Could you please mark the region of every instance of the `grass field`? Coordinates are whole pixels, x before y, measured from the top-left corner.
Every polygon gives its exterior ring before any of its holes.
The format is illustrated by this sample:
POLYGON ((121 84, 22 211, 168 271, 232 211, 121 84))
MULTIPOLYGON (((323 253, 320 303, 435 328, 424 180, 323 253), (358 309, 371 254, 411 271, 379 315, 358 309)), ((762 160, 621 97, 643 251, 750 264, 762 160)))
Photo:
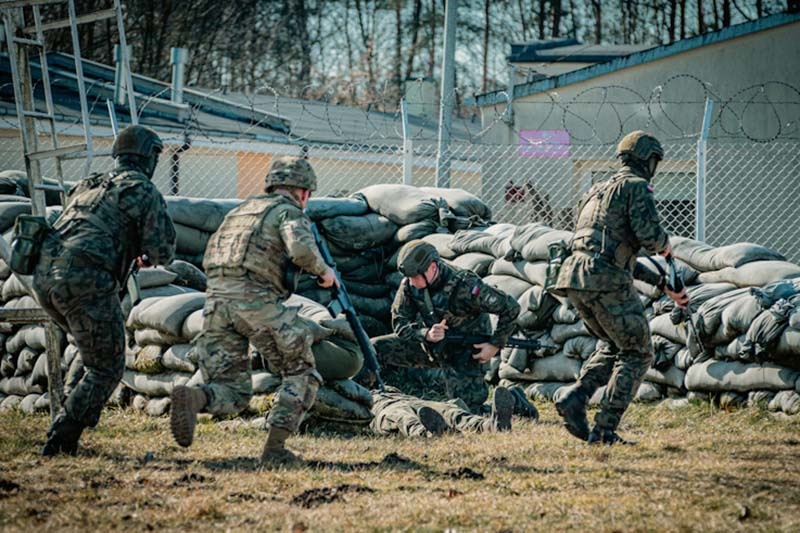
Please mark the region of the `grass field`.
POLYGON ((452 435, 436 439, 412 440, 368 436, 304 435, 290 442, 311 463, 303 468, 266 470, 255 463, 266 434, 245 424, 202 420, 194 446, 186 451, 172 443, 166 418, 152 419, 132 411, 107 411, 96 430, 86 433, 78 457, 38 458, 48 421, 47 417, 0 414, 0 531, 81 530, 88 532, 114 530, 156 531, 169 530, 416 530, 547 531, 560 530, 601 531, 661 530, 679 531, 800 530, 800 417, 789 418, 753 408, 728 413, 697 404, 678 409, 662 406, 633 406, 623 421, 622 435, 640 442, 638 446, 590 447, 573 439, 559 425, 552 405, 542 405, 542 423, 518 423, 510 434, 452 435))

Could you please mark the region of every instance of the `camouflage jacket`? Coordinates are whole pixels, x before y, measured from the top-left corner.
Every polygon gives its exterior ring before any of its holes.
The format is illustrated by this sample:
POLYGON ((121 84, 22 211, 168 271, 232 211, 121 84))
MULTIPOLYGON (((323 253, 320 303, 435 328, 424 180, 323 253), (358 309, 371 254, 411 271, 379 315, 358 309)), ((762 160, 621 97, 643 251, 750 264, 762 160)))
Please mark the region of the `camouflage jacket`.
POLYGON ((586 194, 580 203, 575 235, 572 244, 572 255, 566 259, 560 271, 555 289, 571 289, 605 291, 620 289, 631 283, 634 276, 652 284, 657 282, 658 276, 636 263, 636 256, 641 248, 651 255, 663 251, 669 243, 668 235, 660 224, 653 196, 653 190, 648 180, 638 174, 631 167, 624 167, 610 180, 594 185, 586 194))
POLYGON ((105 175, 93 175, 78 182, 70 191, 65 208, 55 223, 42 248, 42 259, 57 259, 66 263, 77 264, 86 263, 114 274, 118 282, 122 282, 130 263, 135 257, 146 254, 153 265, 167 265, 173 260, 176 243, 176 232, 163 198, 153 183, 143 174, 135 170, 119 168, 105 175))
POLYGON ((514 323, 521 309, 514 298, 491 286, 484 283, 478 275, 470 271, 456 268, 440 262, 440 273, 435 282, 431 284, 427 291, 430 297, 431 309, 426 305, 425 292, 412 287, 406 278, 402 281, 392 305, 392 322, 394 332, 402 338, 413 341, 424 342, 429 329, 434 324, 446 320, 449 332, 467 334, 491 334, 490 342, 498 347, 503 345, 514 330, 514 323), (497 315, 498 319, 497 326, 492 333, 489 314, 497 315))
POLYGON ((311 222, 295 199, 278 193, 272 193, 252 197, 227 214, 221 226, 210 239, 205 253, 204 266, 209 279, 208 286, 210 290, 220 292, 233 281, 240 280, 256 289, 268 288, 278 296, 284 298, 291 293, 286 283, 287 270, 299 268, 317 276, 324 274, 328 268, 318 249, 311 230, 311 222))

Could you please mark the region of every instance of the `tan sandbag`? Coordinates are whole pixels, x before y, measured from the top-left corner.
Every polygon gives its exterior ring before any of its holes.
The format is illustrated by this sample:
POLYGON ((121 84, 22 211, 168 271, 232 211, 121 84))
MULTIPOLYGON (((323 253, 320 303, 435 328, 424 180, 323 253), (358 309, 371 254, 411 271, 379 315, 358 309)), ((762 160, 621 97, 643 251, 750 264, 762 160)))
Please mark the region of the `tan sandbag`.
POLYGON ((450 248, 458 255, 471 252, 475 252, 489 254, 496 258, 500 258, 504 257, 512 251, 510 243, 510 237, 515 227, 516 226, 510 225, 495 225, 499 228, 493 231, 473 230, 461 230, 456 232, 455 237, 450 244, 450 248))
POLYGON ((526 291, 531 288, 531 284, 527 281, 508 275, 490 275, 484 278, 483 277, 483 282, 488 285, 492 286, 509 295, 516 300, 526 291))
POLYGON ((553 228, 540 222, 532 222, 527 224, 517 226, 514 231, 510 239, 512 248, 521 254, 524 247, 530 242, 554 230, 553 228))
POLYGON ((162 397, 160 398, 152 398, 148 400, 144 408, 145 413, 152 417, 159 417, 165 415, 169 411, 171 403, 171 397, 162 397))
POLYGON ((9 395, 0 402, 0 412, 4 412, 16 410, 19 405, 23 399, 23 395, 9 395))
POLYGON ((449 233, 447 226, 442 227, 438 221, 430 220, 425 220, 402 226, 398 229, 394 236, 393 240, 396 245, 401 245, 415 239, 420 239, 430 234, 437 232, 449 233))
POLYGON ((373 398, 372 394, 369 390, 357 383, 349 379, 347 380, 332 380, 326 382, 326 386, 348 399, 352 400, 365 406, 371 408, 373 404, 373 398))
POLYGON ((447 204, 452 213, 458 216, 478 219, 486 222, 490 221, 492 217, 492 213, 489 205, 477 196, 460 188, 420 187, 419 190, 436 198, 443 198, 447 204))
POLYGON ((2 289, 2 300, 5 302, 18 297, 29 296, 28 290, 19 279, 15 273, 12 273, 8 279, 3 282, 2 289))
POLYGON ((35 405, 36 403, 42 395, 40 394, 28 394, 23 398, 18 407, 20 411, 26 414, 34 414, 36 410, 35 405))
POLYGON ((563 241, 570 244, 574 234, 572 232, 563 230, 553 230, 530 241, 524 246, 521 252, 523 258, 527 261, 547 261, 549 257, 549 244, 555 241, 563 241))
MULTIPOLYGON (((21 396, 26 396, 30 392, 27 382, 27 376, 18 376, 14 377, 0 379, 0 393, 10 396, 14 395, 21 396)), ((39 392, 43 392, 40 389, 39 392)))
POLYGON ((280 376, 275 375, 265 371, 252 372, 251 377, 253 392, 255 394, 269 394, 275 392, 280 386, 282 381, 280 376))
POLYGON ((544 399, 551 401, 554 401, 557 391, 562 388, 571 384, 570 382, 539 382, 532 384, 526 388, 526 395, 533 400, 544 399))
POLYGON ((501 363, 499 371, 500 378, 515 381, 574 381, 579 377, 582 364, 582 361, 567 357, 562 351, 554 355, 542 358, 530 359, 528 364, 533 367, 522 372, 506 364, 501 363))
POLYGON ((664 370, 658 370, 652 367, 647 370, 644 379, 651 382, 666 385, 678 389, 683 389, 686 372, 674 366, 671 366, 664 370))
POLYGON ((168 285, 172 283, 176 280, 177 276, 174 272, 169 271, 164 268, 159 266, 160 267, 148 268, 143 268, 138 271, 138 280, 140 289, 142 289, 168 285))
POLYGON ((164 347, 156 345, 145 345, 135 352, 135 357, 133 363, 129 368, 137 372, 148 374, 160 374, 166 371, 162 361, 163 357, 164 347))
POLYGON ((174 386, 181 385, 185 385, 189 380, 192 375, 184 373, 175 373, 152 375, 144 374, 126 369, 123 376, 122 381, 125 385, 137 393, 145 395, 149 397, 161 397, 170 395, 174 386))
POLYGON ((757 315, 764 311, 758 298, 748 292, 729 302, 722 312, 721 319, 726 337, 734 337, 746 333, 750 325, 755 319, 757 315))
POLYGON ((733 390, 741 392, 747 392, 753 390, 786 390, 794 388, 800 373, 796 371, 769 363, 761 364, 718 361, 711 360, 691 366, 686 373, 685 382, 687 390, 710 391, 718 391, 733 390))
POLYGON ((311 414, 321 419, 348 423, 358 425, 366 425, 371 421, 372 415, 369 409, 364 405, 346 398, 326 386, 322 386, 319 390, 314 404, 310 410, 311 414))
POLYGON ((568 339, 579 336, 590 336, 590 333, 586 327, 584 322, 582 320, 572 324, 554 324, 550 333, 554 341, 558 344, 564 344, 568 339))
POLYGON ((315 197, 309 199, 304 212, 313 220, 315 221, 342 215, 353 216, 365 215, 370 209, 363 197, 356 198, 322 197, 315 197))
POLYGON ((33 369, 37 359, 41 352, 33 349, 27 346, 23 346, 23 349, 18 353, 16 364, 15 376, 27 376, 33 369))
MULTIPOLYGON (((645 403, 657 401, 663 398, 664 396, 659 385, 643 381, 640 385, 634 397, 635 402, 645 403)), ((589 400, 588 404, 592 406, 597 406, 601 404, 601 401, 607 387, 603 386, 596 390, 589 400)))
POLYGON ((653 318, 650 323, 651 334, 660 336, 680 345, 686 345, 687 341, 688 329, 687 323, 673 324, 669 315, 660 315, 653 318))
POLYGON ((564 343, 562 350, 567 357, 582 360, 586 360, 593 354, 596 349, 597 342, 597 338, 590 336, 577 336, 569 339, 564 343))
POLYGON ((748 393, 747 405, 750 407, 768 407, 769 402, 776 396, 776 392, 772 391, 752 391, 748 393))
POLYGON ((161 363, 165 369, 172 371, 194 373, 196 370, 195 364, 189 359, 193 348, 191 344, 177 344, 170 347, 162 353, 161 359, 161 363))
MULTIPOLYGON (((162 298, 175 295, 189 293, 196 293, 198 292, 188 288, 170 284, 162 286, 142 289, 140 295, 143 301, 150 298, 158 297, 162 298)), ((130 295, 126 294, 121 301, 121 306, 124 316, 127 318, 131 311, 131 307, 130 295)))
POLYGON ((442 258, 447 259, 453 259, 460 255, 453 251, 450 245, 456 236, 453 235, 440 233, 436 233, 425 236, 422 240, 431 244, 436 248, 442 258))
POLYGON ((138 321, 134 326, 138 329, 152 328, 177 338, 181 337, 183 323, 190 314, 204 307, 206 299, 205 293, 193 292, 190 293, 164 297, 138 314, 138 321))
POLYGON ((177 275, 172 283, 176 285, 186 287, 201 292, 205 292, 207 287, 207 278, 204 272, 191 263, 180 259, 176 259, 165 268, 169 271, 177 275))
POLYGON ((204 318, 202 309, 199 309, 188 316, 182 325, 181 336, 183 339, 190 340, 194 339, 198 334, 202 332, 204 318))
POLYGON ((167 347, 176 344, 180 344, 186 341, 184 338, 167 334, 155 329, 148 328, 135 331, 134 336, 136 344, 141 346, 154 345, 167 347))
POLYGON ((700 283, 728 282, 740 287, 760 287, 780 280, 800 277, 800 266, 786 261, 757 261, 738 267, 728 267, 715 271, 702 273, 697 277, 700 283))
POLYGON ((567 303, 563 303, 557 307, 552 314, 552 317, 555 323, 564 324, 573 324, 580 320, 580 316, 577 311, 572 306, 567 303))
POLYGON ((777 393, 768 405, 768 409, 772 411, 781 411, 789 415, 794 415, 800 412, 800 394, 799 394, 793 390, 785 390, 777 393))
POLYGON ((486 276, 491 270, 495 261, 494 256, 484 253, 475 252, 471 253, 465 253, 454 258, 451 262, 453 266, 471 271, 482 277, 486 276))

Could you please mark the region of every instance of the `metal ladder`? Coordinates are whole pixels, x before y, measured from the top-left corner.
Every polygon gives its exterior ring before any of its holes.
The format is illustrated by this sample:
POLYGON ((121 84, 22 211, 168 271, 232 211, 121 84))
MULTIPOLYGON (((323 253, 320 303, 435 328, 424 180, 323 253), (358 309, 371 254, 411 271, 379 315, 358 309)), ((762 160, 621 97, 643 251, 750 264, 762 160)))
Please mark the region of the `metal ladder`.
MULTIPOLYGON (((16 109, 33 214, 46 218, 45 190, 58 190, 64 205, 65 195, 62 159, 86 158, 84 176, 90 173, 92 160, 98 153, 94 151, 77 25, 90 22, 115 18, 118 34, 131 120, 131 124, 138 124, 132 79, 120 0, 111 0, 111 8, 77 16, 74 0, 0 0, 0 10, 2 14, 8 51, 16 109), (66 27, 70 30, 80 103, 84 142, 65 146, 59 144, 46 52, 44 31, 66 27), (46 108, 43 112, 36 109, 28 52, 31 47, 38 50, 46 108), (42 24, 40 5, 67 4, 69 18, 42 24), (54 159, 58 185, 44 184, 41 171, 41 160, 54 159), (46 122, 52 148, 39 150, 37 120, 46 122), (25 10, 28 6, 32 11, 33 26, 24 27, 25 10)), ((57 327, 42 310, 34 309, 0 309, 0 320, 15 323, 43 323, 46 328, 50 408, 51 417, 55 418, 61 407, 63 394, 60 365, 61 351, 57 327)), ((11 248, 1 237, 0 256, 10 264, 11 248)), ((30 277, 19 276, 29 293, 33 296, 30 277)))

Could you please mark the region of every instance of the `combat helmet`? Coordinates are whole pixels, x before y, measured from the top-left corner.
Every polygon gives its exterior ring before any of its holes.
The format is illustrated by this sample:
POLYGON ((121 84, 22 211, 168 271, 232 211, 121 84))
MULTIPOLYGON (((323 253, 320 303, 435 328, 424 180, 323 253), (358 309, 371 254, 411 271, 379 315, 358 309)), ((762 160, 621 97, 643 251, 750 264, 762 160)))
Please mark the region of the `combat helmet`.
POLYGON ((621 158, 624 156, 630 156, 642 162, 647 162, 652 156, 656 156, 658 160, 662 160, 664 155, 663 149, 659 141, 654 137, 641 130, 637 130, 628 134, 622 139, 618 145, 616 153, 616 157, 621 158))
POLYGON ((119 133, 114 142, 112 148, 112 157, 116 158, 123 155, 135 155, 147 158, 152 156, 155 153, 160 153, 163 149, 163 143, 157 133, 151 129, 140 125, 130 125, 125 128, 119 133))
POLYGON ((317 182, 315 173, 307 159, 295 156, 282 156, 274 160, 271 167, 265 178, 265 185, 267 190, 274 187, 285 186, 289 186, 315 191, 317 187, 317 182))
POLYGON ((416 239, 409 242, 402 247, 398 256, 398 269, 405 277, 411 277, 423 274, 428 268, 431 262, 440 260, 440 256, 436 248, 431 244, 420 239, 416 239))

